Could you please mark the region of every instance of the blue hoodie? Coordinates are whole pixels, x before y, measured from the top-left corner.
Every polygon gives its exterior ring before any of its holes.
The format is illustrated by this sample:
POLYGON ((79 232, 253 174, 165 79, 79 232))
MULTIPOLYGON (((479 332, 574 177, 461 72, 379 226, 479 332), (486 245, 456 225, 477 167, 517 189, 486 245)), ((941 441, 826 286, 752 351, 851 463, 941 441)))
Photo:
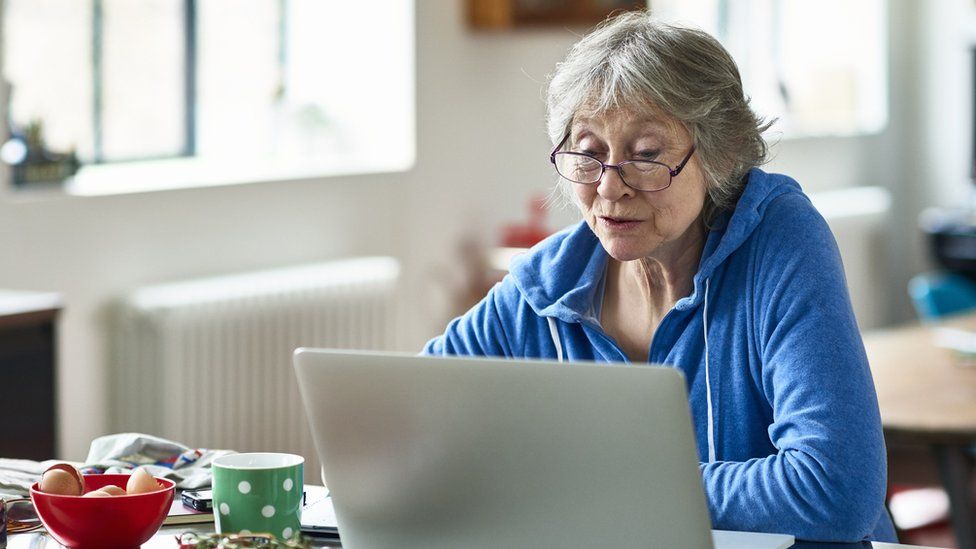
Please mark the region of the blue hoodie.
MULTIPOLYGON (((713 525, 717 529, 788 533, 805 540, 850 542, 863 540, 896 541, 893 525, 884 506, 886 487, 886 455, 876 395, 859 331, 852 311, 839 252, 827 224, 792 178, 753 169, 735 210, 721 214, 707 236, 691 294, 679 300, 658 325, 649 348, 649 362, 679 367, 687 381, 704 487, 713 525)), ((510 272, 477 306, 450 323, 445 333, 426 344, 424 354, 463 355, 628 362, 628 357, 602 329, 599 320, 608 255, 586 223, 582 222, 548 238, 512 262, 510 272)))

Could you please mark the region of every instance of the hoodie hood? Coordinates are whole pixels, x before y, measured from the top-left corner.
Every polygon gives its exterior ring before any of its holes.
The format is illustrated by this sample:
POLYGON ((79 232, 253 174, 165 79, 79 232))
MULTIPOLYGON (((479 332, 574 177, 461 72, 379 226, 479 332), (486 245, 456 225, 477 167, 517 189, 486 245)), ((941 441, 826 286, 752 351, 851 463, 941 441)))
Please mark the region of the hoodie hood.
MULTIPOLYGON (((536 314, 545 317, 553 317, 566 322, 596 323, 594 312, 594 296, 601 288, 609 256, 586 222, 582 221, 557 233, 536 245, 528 252, 512 260, 510 272, 517 287, 536 314)), ((734 209, 720 214, 708 234, 698 269, 693 278, 693 293, 675 303, 675 309, 684 310, 699 306, 704 299, 705 282, 749 237, 760 223, 767 207, 775 198, 788 193, 801 193, 800 186, 791 178, 753 168, 746 176, 747 181, 743 192, 734 209)))

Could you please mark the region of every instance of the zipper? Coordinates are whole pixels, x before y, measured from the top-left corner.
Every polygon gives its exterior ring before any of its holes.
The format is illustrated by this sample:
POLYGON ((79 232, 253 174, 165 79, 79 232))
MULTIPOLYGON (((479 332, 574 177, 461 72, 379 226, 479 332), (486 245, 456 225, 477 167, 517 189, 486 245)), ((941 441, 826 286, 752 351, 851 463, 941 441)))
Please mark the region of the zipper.
POLYGON ((597 336, 598 338, 603 340, 603 343, 608 344, 617 354, 619 361, 627 363, 631 363, 630 359, 626 355, 612 337, 605 333, 599 325, 586 322, 581 320, 580 323, 584 328, 586 330, 597 336))

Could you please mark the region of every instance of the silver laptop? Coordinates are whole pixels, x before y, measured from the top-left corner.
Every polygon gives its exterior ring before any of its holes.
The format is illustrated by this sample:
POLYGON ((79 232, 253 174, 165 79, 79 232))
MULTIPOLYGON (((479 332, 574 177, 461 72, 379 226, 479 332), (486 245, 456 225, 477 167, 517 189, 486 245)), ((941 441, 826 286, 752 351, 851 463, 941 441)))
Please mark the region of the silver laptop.
MULTIPOLYGON (((384 353, 297 349, 294 359, 298 382, 344 546, 352 549, 378 547, 653 547, 712 548, 713 539, 701 482, 684 380, 680 372, 672 368, 472 358, 440 358, 384 353)), ((792 536, 746 539, 751 547, 789 547, 792 536)))

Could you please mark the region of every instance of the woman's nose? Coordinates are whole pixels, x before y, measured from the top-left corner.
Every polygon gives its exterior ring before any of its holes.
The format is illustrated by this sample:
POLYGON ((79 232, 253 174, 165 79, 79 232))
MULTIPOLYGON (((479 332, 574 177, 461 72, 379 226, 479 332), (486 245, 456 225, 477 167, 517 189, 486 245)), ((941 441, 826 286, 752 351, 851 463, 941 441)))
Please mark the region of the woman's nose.
POLYGON ((607 166, 604 171, 597 187, 598 194, 605 199, 611 201, 616 201, 626 196, 632 195, 634 191, 628 186, 624 182, 617 167, 613 166, 607 166))

